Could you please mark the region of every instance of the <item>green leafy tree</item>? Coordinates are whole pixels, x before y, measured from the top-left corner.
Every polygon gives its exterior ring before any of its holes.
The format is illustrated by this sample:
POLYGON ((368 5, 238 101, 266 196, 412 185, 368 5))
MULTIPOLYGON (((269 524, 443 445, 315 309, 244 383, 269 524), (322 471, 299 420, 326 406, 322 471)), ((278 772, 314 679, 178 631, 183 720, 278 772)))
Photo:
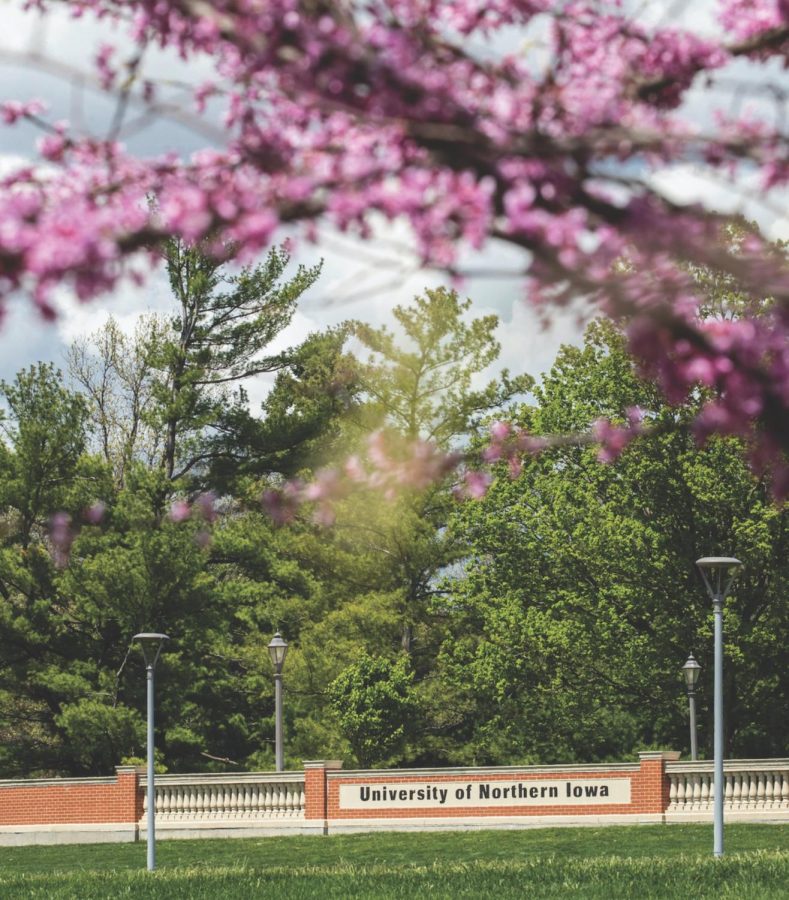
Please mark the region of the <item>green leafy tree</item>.
POLYGON ((336 328, 311 335, 300 345, 283 355, 284 364, 277 373, 273 387, 256 413, 250 410, 246 393, 241 387, 223 414, 211 438, 210 485, 219 492, 242 493, 245 485, 259 486, 260 481, 273 474, 290 478, 314 470, 328 459, 341 453, 349 445, 341 423, 358 404, 359 378, 356 365, 345 349, 348 329, 336 328))
POLYGON ((97 332, 74 341, 67 351, 68 373, 86 402, 90 415, 91 430, 89 446, 111 466, 118 488, 124 487, 130 469, 136 461, 151 466, 158 465, 162 455, 163 445, 162 418, 151 414, 156 371, 151 363, 156 350, 168 337, 169 325, 163 318, 155 315, 145 315, 139 319, 132 335, 126 335, 112 316, 97 332))
POLYGON ((694 410, 668 407, 653 385, 639 380, 619 334, 611 326, 596 322, 588 329, 583 348, 565 347, 535 393, 535 405, 521 410, 522 422, 536 434, 586 430, 600 415, 622 421, 629 407, 640 406, 659 434, 632 444, 615 464, 601 467, 594 447, 564 447, 528 460, 517 481, 502 472, 484 501, 464 505, 452 525, 471 547, 465 575, 455 583, 445 611, 454 621, 453 636, 443 645, 438 666, 450 708, 455 710, 454 733, 472 758, 502 762, 620 758, 646 746, 687 746, 686 703, 678 669, 691 650, 701 662, 702 747, 710 746, 712 683, 711 608, 693 564, 702 555, 737 555, 746 565, 726 610, 726 744, 731 755, 751 756, 779 754, 787 736, 781 727, 789 701, 785 687, 773 674, 786 667, 785 637, 789 623, 785 594, 788 575, 786 514, 771 504, 765 484, 752 477, 736 440, 713 440, 700 449, 686 425, 694 410))
MULTIPOLYGON (((321 586, 321 605, 299 628, 300 655, 289 661, 288 683, 298 696, 302 714, 295 726, 297 746, 320 734, 323 745, 335 749, 339 737, 323 714, 326 687, 347 667, 347 660, 360 652, 385 659, 405 650, 414 674, 414 691, 428 712, 418 737, 401 748, 410 761, 429 764, 436 759, 437 742, 443 743, 436 721, 443 716, 440 700, 434 695, 436 655, 445 635, 446 617, 434 602, 444 591, 440 579, 466 551, 465 543, 445 527, 455 503, 448 483, 425 490, 405 490, 388 499, 375 492, 354 494, 336 505, 334 526, 314 533, 304 525, 295 542, 304 564, 321 586)), ((371 428, 382 430, 390 454, 408 453, 413 439, 437 439, 446 450, 469 439, 484 416, 503 415, 516 396, 528 390, 531 379, 505 375, 478 389, 474 386, 498 354, 495 317, 466 321, 470 306, 451 291, 435 290, 415 299, 413 306, 396 309, 400 334, 353 323, 350 330, 370 353, 354 375, 357 392, 351 396, 336 447, 364 455, 371 428)))
POLYGON ((504 410, 513 398, 530 390, 532 380, 526 375, 511 377, 507 369, 479 390, 471 385, 499 357, 500 345, 494 337, 499 318, 491 315, 466 321, 465 316, 471 308, 471 299, 461 300, 455 291, 439 288, 427 290, 408 307, 398 306, 392 311, 401 333, 396 334, 386 327, 374 328, 362 322, 352 323, 353 332, 369 355, 360 372, 366 402, 362 408, 364 428, 379 427, 390 428, 408 440, 424 439, 434 441, 444 449, 466 436, 494 410, 504 410))
POLYGON ((285 281, 283 277, 291 257, 284 249, 270 249, 263 263, 243 270, 237 275, 225 275, 220 264, 197 247, 191 247, 179 241, 171 241, 166 248, 167 269, 171 288, 179 309, 171 324, 171 336, 158 347, 153 357, 154 366, 160 374, 156 380, 154 393, 164 434, 162 465, 168 478, 173 479, 188 473, 206 459, 205 429, 218 425, 228 401, 227 387, 248 378, 283 368, 286 358, 281 354, 266 355, 262 352, 291 321, 298 298, 318 279, 320 265, 311 268, 299 267, 295 276, 285 281))
POLYGON ((71 509, 85 498, 85 479, 91 476, 82 468, 86 441, 85 428, 87 416, 86 404, 81 397, 63 388, 61 374, 52 365, 40 364, 20 373, 13 383, 0 382, 0 394, 8 409, 1 422, 5 440, 0 450, 0 504, 15 517, 21 546, 28 546, 35 529, 44 529, 51 514, 57 510, 71 509))
POLYGON ((412 689, 413 674, 407 656, 399 655, 395 661, 363 655, 347 668, 329 686, 329 698, 343 734, 348 741, 357 760, 362 767, 370 767, 384 762, 402 750, 409 735, 413 732, 417 706, 412 689))

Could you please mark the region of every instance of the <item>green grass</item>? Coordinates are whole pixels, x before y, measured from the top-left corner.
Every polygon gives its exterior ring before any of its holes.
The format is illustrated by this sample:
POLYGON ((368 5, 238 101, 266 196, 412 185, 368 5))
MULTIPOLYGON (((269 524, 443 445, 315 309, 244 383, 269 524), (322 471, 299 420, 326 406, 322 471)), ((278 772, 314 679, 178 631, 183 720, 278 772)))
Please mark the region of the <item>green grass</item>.
POLYGON ((0 897, 4 898, 220 898, 224 900, 270 896, 287 900, 349 898, 537 898, 567 897, 606 900, 617 898, 736 898, 740 900, 789 899, 789 826, 731 825, 726 828, 726 856, 720 861, 711 858, 712 834, 710 826, 657 826, 361 835, 220 840, 160 841, 157 847, 157 873, 145 873, 145 844, 3 848, 0 852, 0 897))

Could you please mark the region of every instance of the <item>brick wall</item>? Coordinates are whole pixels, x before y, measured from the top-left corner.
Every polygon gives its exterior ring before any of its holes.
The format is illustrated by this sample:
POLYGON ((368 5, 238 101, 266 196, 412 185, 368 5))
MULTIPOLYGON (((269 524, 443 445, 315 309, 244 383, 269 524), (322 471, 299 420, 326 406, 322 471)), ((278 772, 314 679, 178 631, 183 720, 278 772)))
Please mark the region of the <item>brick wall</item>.
POLYGON ((638 764, 613 764, 609 766, 568 766, 491 769, 397 770, 344 773, 315 762, 306 772, 307 818, 322 818, 328 821, 355 820, 390 820, 497 817, 618 816, 658 815, 665 813, 669 799, 669 781, 665 771, 665 760, 678 758, 678 754, 666 751, 640 753, 638 764), (344 786, 386 786, 389 791, 398 792, 398 785, 429 786, 440 790, 442 786, 464 784, 472 797, 481 793, 479 782, 496 788, 522 783, 527 791, 531 785, 564 780, 573 784, 595 786, 606 782, 614 796, 617 792, 617 782, 626 781, 619 787, 630 793, 628 802, 593 802, 561 803, 562 793, 556 802, 543 804, 533 802, 477 805, 457 801, 444 805, 438 803, 410 806, 393 802, 385 808, 349 808, 341 804, 341 792, 344 786))
MULTIPOLYGON (((669 779, 665 770, 666 759, 676 759, 680 754, 658 751, 641 753, 638 763, 585 766, 560 766, 343 772, 339 761, 313 761, 304 763, 304 823, 319 833, 356 822, 382 828, 388 822, 446 821, 460 822, 494 818, 523 821, 524 817, 577 820, 587 817, 608 818, 641 816, 647 819, 664 815, 669 803, 669 779), (399 795, 406 784, 413 795, 425 786, 447 793, 445 806, 430 797, 417 805, 394 802, 377 805, 357 802, 354 808, 348 798, 360 795, 361 785, 373 789, 378 784, 399 795), (606 800, 598 802, 587 795, 575 801, 564 799, 566 785, 598 786, 606 784, 606 800), (551 802, 540 802, 540 793, 549 784, 562 785, 551 802), (345 800, 341 802, 341 791, 346 787, 345 800), (499 796, 510 798, 499 805, 499 796)), ((89 829, 93 826, 135 827, 142 816, 143 795, 136 767, 118 767, 115 777, 88 779, 58 779, 0 782, 0 831, 20 833, 48 826, 50 831, 89 829)))
POLYGON ((33 781, 0 782, 0 826, 14 826, 109 823, 136 823, 142 814, 142 802, 137 769, 132 766, 117 767, 116 777, 88 779, 53 779, 33 781))

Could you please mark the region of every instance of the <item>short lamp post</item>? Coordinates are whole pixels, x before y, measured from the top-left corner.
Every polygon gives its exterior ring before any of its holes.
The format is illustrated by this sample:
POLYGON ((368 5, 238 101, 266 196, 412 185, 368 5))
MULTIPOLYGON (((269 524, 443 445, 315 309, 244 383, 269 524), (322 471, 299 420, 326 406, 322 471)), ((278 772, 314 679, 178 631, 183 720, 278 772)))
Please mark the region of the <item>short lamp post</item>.
POLYGON ((154 673, 164 642, 170 639, 167 635, 158 633, 138 633, 132 639, 139 642, 142 648, 146 666, 147 688, 147 869, 152 872, 155 868, 155 798, 154 775, 154 673))
POLYGON ((713 852, 715 857, 723 857, 723 815, 724 793, 723 760, 723 626, 723 606, 732 582, 742 564, 737 558, 717 557, 704 557, 696 561, 713 604, 714 618, 714 793, 714 823, 713 852))
POLYGON ((278 631, 268 645, 268 649, 274 671, 275 691, 275 768, 278 773, 284 770, 283 729, 282 694, 282 672, 287 651, 288 645, 278 631))
POLYGON ((689 704, 691 760, 696 761, 698 757, 697 742, 697 729, 695 696, 697 683, 701 667, 691 653, 682 668, 685 677, 689 704))

